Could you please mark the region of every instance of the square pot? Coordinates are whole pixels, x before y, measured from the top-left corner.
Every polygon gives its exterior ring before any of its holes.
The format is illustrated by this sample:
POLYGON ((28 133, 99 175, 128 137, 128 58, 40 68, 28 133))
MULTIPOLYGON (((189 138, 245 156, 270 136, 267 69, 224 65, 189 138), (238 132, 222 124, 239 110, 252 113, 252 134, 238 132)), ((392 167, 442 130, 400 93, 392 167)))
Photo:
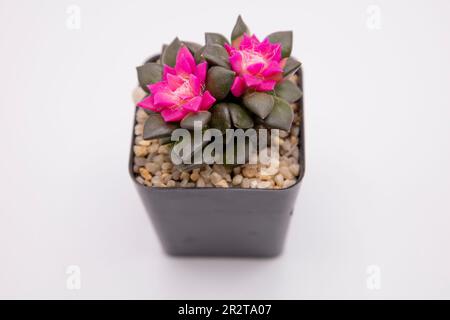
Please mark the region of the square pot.
MULTIPOLYGON (((232 188, 187 188, 179 187, 169 188, 147 187, 137 182, 133 167, 133 149, 134 133, 130 150, 129 171, 133 181, 165 251, 170 255, 193 256, 231 256, 270 257, 279 255, 282 251, 289 224, 304 173, 304 150, 303 97, 298 101, 301 120, 299 134, 299 155, 300 173, 295 184, 285 189, 254 189, 232 188)), ((298 85, 302 90, 302 74, 301 69, 297 73, 299 81, 298 85)))

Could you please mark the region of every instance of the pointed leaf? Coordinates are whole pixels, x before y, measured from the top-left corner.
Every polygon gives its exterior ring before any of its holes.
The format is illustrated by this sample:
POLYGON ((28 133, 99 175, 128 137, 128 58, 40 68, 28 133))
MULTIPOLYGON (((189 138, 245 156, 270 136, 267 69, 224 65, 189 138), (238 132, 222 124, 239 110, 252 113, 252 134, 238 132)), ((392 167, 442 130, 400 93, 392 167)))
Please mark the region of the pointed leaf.
POLYGON ((166 137, 170 136, 173 130, 175 130, 178 126, 172 123, 166 123, 160 114, 150 114, 145 123, 144 128, 143 137, 145 140, 166 137))
POLYGON ((206 45, 217 44, 223 46, 224 46, 225 43, 229 44, 229 42, 227 38, 221 34, 217 33, 205 33, 205 43, 206 45))
POLYGON ((169 137, 164 137, 159 139, 159 143, 160 145, 164 145, 172 143, 171 138, 171 136, 167 136, 169 137))
POLYGON ((267 117, 264 121, 265 124, 270 127, 273 128, 281 129, 286 131, 290 131, 294 116, 293 111, 289 104, 284 100, 278 97, 274 97, 275 101, 273 109, 271 113, 267 117))
POLYGON ((234 103, 228 103, 228 109, 233 123, 236 128, 246 129, 248 128, 252 128, 253 126, 253 121, 251 117, 247 111, 239 105, 234 103))
POLYGON ((238 38, 242 36, 243 36, 244 33, 249 34, 249 29, 242 19, 241 15, 239 15, 235 25, 232 32, 231 37, 231 41, 233 42, 238 38))
POLYGON ((251 92, 253 93, 248 93, 244 95, 243 99, 243 103, 245 107, 258 116, 263 119, 265 119, 269 115, 273 108, 274 104, 274 97, 269 94, 261 92, 251 92))
POLYGON ((218 66, 214 66, 209 69, 207 74, 206 83, 206 88, 217 100, 221 100, 225 98, 228 94, 233 83, 235 75, 235 72, 225 68, 218 66))
POLYGON ((296 72, 301 66, 301 62, 300 62, 294 58, 290 57, 288 57, 285 65, 283 69, 283 76, 286 77, 296 72))
POLYGON ((183 118, 180 123, 180 127, 190 130, 194 130, 194 125, 196 121, 200 121, 202 126, 200 127, 205 128, 209 122, 211 118, 211 113, 208 111, 200 111, 202 112, 194 113, 190 113, 183 118))
POLYGON ((210 122, 210 126, 211 128, 215 128, 220 130, 224 133, 225 129, 229 129, 232 127, 230 114, 226 103, 219 103, 214 106, 210 109, 212 113, 211 121, 210 122))
POLYGON ((279 97, 287 101, 287 102, 291 103, 295 102, 300 99, 302 95, 302 91, 300 89, 296 84, 289 80, 285 80, 278 83, 275 88, 275 94, 279 97))
POLYGON ((188 48, 192 55, 196 55, 195 54, 200 48, 202 48, 202 45, 198 44, 198 43, 186 41, 182 41, 183 44, 188 48))
POLYGON ((281 32, 276 32, 269 35, 268 38, 270 42, 275 43, 280 43, 282 47, 282 58, 289 57, 292 51, 293 35, 292 31, 279 31, 281 32))
POLYGON ((198 64, 206 60, 204 59, 203 54, 203 53, 205 49, 205 46, 203 46, 197 50, 194 55, 194 58, 196 62, 196 64, 198 64))
POLYGON ((161 59, 161 63, 164 64, 174 67, 176 62, 176 58, 179 50, 180 49, 182 44, 180 40, 176 37, 167 47, 162 54, 161 59))
POLYGON ((206 59, 209 64, 213 65, 217 65, 228 69, 230 68, 229 61, 229 57, 227 52, 225 48, 222 46, 215 44, 211 44, 213 45, 207 45, 204 50, 202 54, 202 56, 206 59))
POLYGON ((143 65, 138 67, 137 66, 138 80, 141 87, 141 88, 147 92, 149 92, 149 91, 146 85, 155 83, 161 81, 163 68, 160 64, 154 63, 147 63, 143 65))

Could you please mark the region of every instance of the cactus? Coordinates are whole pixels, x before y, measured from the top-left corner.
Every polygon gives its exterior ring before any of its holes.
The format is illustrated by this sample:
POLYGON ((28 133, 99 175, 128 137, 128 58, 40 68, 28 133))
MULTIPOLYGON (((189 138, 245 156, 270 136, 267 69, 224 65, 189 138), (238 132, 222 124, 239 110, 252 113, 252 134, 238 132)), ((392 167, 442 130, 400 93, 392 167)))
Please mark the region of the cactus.
POLYGON ((302 93, 297 86, 286 78, 296 72, 301 66, 300 62, 291 57, 293 35, 291 31, 281 31, 270 34, 262 42, 251 33, 240 15, 228 40, 223 34, 209 32, 205 34, 205 46, 176 38, 169 44, 164 46, 158 63, 149 62, 137 68, 139 84, 149 94, 137 105, 152 112, 145 124, 145 138, 157 138, 166 139, 174 129, 180 127, 192 130, 194 121, 201 121, 203 128, 216 128, 222 130, 229 128, 250 128, 258 124, 289 131, 293 120, 293 114, 289 104, 301 99, 302 93))

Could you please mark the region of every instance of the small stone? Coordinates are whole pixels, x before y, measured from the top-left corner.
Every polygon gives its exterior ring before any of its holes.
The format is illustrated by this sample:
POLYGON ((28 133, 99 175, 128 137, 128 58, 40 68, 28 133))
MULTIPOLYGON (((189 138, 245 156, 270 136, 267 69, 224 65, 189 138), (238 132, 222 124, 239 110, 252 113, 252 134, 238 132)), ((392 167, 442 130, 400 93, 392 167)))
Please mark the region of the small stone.
POLYGON ((281 167, 279 171, 283 176, 285 179, 290 180, 288 179, 293 179, 294 177, 292 173, 291 172, 288 167, 281 167))
POLYGON ((283 186, 284 178, 282 174, 277 174, 274 178, 274 180, 276 184, 276 185, 281 187, 283 186))
POLYGON ((251 179, 250 182, 250 187, 253 188, 257 188, 258 184, 258 180, 256 179, 251 179))
POLYGON ((159 145, 157 144, 151 144, 148 149, 148 150, 150 154, 154 154, 158 152, 159 145))
POLYGON ((146 158, 142 157, 135 157, 134 160, 134 164, 140 167, 145 166, 146 162, 146 158))
POLYGON ((285 180, 283 184, 283 188, 287 188, 295 184, 295 180, 285 180))
POLYGON ((140 140, 138 144, 141 146, 146 146, 146 147, 150 146, 151 143, 150 140, 140 140))
POLYGON ((175 169, 172 173, 172 178, 176 181, 178 181, 180 179, 181 173, 180 171, 176 170, 175 169))
POLYGON ((239 166, 233 168, 233 173, 236 175, 241 173, 241 167, 239 166))
POLYGON ((142 177, 146 180, 150 180, 152 179, 152 175, 150 174, 148 170, 142 167, 139 170, 140 173, 142 177))
POLYGON ((227 174, 227 172, 224 166, 223 165, 215 164, 213 166, 213 170, 219 174, 223 177, 227 174))
POLYGON ((148 153, 147 147, 141 146, 134 146, 133 149, 134 152, 137 157, 145 157, 148 153))
POLYGON ((167 183, 167 187, 175 187, 176 186, 176 182, 173 180, 169 180, 167 183))
POLYGON ((145 168, 151 173, 154 175, 156 175, 156 174, 160 169, 160 165, 153 162, 149 162, 145 164, 145 168))
POLYGON ((240 185, 243 181, 243 176, 239 174, 235 176, 234 177, 232 180, 232 184, 235 185, 240 185))
POLYGON ((229 187, 227 182, 223 179, 221 180, 216 183, 215 184, 216 187, 227 188, 229 187))
POLYGON ((227 173, 225 176, 225 180, 228 182, 232 182, 232 180, 231 175, 227 173))
POLYGON ((144 183, 145 180, 140 176, 138 176, 136 179, 137 182, 141 184, 145 184, 144 183))
POLYGON ((172 178, 171 174, 167 173, 162 173, 161 176, 161 180, 163 183, 167 183, 172 178))
POLYGON ((173 167, 172 163, 168 162, 164 162, 161 166, 161 168, 163 171, 167 171, 171 169, 173 167))
POLYGON ((198 174, 198 171, 194 171, 190 176, 191 180, 195 182, 199 180, 198 179, 200 178, 199 172, 198 174))
POLYGON ((196 181, 196 186, 201 188, 205 187, 205 182, 203 178, 202 177, 198 177, 200 178, 196 181))
POLYGON ((248 178, 244 178, 241 184, 241 187, 244 188, 250 188, 250 180, 248 178))
POLYGON ((163 145, 159 147, 158 152, 158 153, 163 154, 169 154, 170 148, 169 150, 169 146, 165 145, 163 145))
POLYGON ((256 177, 258 172, 257 169, 257 167, 253 165, 247 165, 247 166, 243 168, 242 172, 244 177, 251 178, 256 177))
POLYGON ((191 175, 187 172, 185 171, 184 170, 181 174, 180 178, 183 180, 189 180, 190 176, 191 175))
POLYGON ((298 176, 300 171, 300 167, 298 163, 294 164, 291 164, 289 167, 290 172, 295 176, 298 176))
MULTIPOLYGON (((132 95, 133 100, 134 104, 136 104, 142 100, 147 94, 139 85, 133 92, 132 95)), ((144 111, 139 108, 138 111, 140 110, 144 112, 146 111, 144 111)))
POLYGON ((136 115, 136 121, 141 124, 142 124, 147 120, 148 116, 148 115, 142 108, 138 108, 136 115))
POLYGON ((283 130, 279 130, 279 135, 281 138, 285 138, 289 136, 289 133, 287 131, 283 130))
POLYGON ((211 182, 215 185, 221 181, 222 180, 222 176, 216 172, 213 172, 210 176, 210 178, 211 182))
POLYGON ((271 181, 260 181, 259 183, 258 181, 257 188, 260 189, 267 189, 272 187, 273 186, 273 182, 271 181))
POLYGON ((143 124, 137 124, 135 127, 135 135, 143 135, 143 131, 144 127, 143 124))

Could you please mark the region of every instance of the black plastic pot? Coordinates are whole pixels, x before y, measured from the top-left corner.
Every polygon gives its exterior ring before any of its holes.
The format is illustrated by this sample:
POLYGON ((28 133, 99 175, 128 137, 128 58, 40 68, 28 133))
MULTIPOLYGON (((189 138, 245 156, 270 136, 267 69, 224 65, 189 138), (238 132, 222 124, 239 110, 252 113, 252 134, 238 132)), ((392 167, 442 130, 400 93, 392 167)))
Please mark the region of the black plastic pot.
MULTIPOLYGON (((190 256, 231 256, 270 257, 279 255, 282 251, 289 224, 304 173, 304 155, 303 98, 299 101, 301 120, 299 136, 300 155, 299 159, 301 172, 295 184, 289 188, 276 190, 259 189, 217 188, 163 188, 149 187, 139 184, 133 171, 133 148, 134 134, 132 140, 130 153, 129 170, 135 185, 149 215, 164 249, 168 254, 190 256)), ((299 87, 302 88, 302 75, 299 69, 299 87)))

